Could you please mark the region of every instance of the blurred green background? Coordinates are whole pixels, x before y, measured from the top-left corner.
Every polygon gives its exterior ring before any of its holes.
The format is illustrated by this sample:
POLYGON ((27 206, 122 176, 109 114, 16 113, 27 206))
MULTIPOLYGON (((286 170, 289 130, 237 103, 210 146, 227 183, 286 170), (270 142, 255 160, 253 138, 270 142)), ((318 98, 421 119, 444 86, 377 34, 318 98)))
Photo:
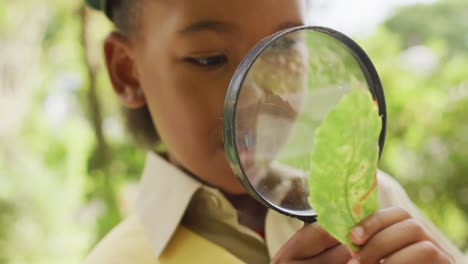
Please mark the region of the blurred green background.
MULTIPOLYGON (((111 26, 101 14, 84 8, 81 1, 35 0, 8 1, 0 1, 0 250, 0 263, 80 263, 90 248, 131 210, 137 182, 144 162, 145 153, 133 146, 122 124, 119 106, 113 95, 102 64, 101 42, 111 26)), ((354 37, 369 54, 381 75, 387 97, 389 117, 387 141, 380 167, 396 177, 404 186, 413 200, 448 237, 464 250, 468 248, 468 2, 447 0, 426 4, 405 5, 393 10, 391 14, 369 34, 354 37)))

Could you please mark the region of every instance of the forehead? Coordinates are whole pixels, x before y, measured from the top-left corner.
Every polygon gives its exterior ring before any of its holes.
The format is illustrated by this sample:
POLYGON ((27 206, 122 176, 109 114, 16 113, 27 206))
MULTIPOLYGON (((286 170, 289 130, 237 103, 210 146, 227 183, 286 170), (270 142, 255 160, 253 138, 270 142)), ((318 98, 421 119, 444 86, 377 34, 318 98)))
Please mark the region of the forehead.
POLYGON ((304 8, 301 7, 301 0, 229 0, 173 0, 171 3, 176 11, 185 19, 193 19, 201 16, 204 17, 221 17, 227 20, 236 21, 247 21, 250 19, 255 19, 268 20, 273 18, 273 16, 281 16, 288 17, 300 15, 300 11, 304 8))
POLYGON ((145 5, 143 11, 144 27, 159 27, 164 26, 166 29, 171 28, 183 30, 184 26, 199 22, 201 20, 209 20, 220 21, 238 27, 245 27, 254 26, 259 27, 264 26, 268 26, 273 23, 282 22, 300 22, 304 19, 305 7, 305 0, 145 0, 145 5))

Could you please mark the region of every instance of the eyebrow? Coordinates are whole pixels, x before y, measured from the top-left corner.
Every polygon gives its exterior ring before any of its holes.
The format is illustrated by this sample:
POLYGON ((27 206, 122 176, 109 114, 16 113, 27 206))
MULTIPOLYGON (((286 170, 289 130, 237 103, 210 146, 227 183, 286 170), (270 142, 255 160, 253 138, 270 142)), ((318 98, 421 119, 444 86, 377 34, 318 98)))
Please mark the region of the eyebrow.
POLYGON ((216 31, 217 32, 226 31, 233 28, 233 25, 224 22, 212 20, 203 20, 194 23, 179 31, 180 34, 184 34, 191 33, 208 30, 216 31))
MULTIPOLYGON (((224 22, 212 20, 203 20, 194 23, 179 31, 180 34, 184 34, 198 32, 208 30, 219 32, 227 31, 232 29, 234 26, 231 24, 224 22)), ((279 25, 276 30, 279 31, 289 28, 294 27, 303 26, 304 24, 303 22, 299 22, 289 21, 279 25)), ((274 33, 276 32, 272 32, 272 34, 274 33)))

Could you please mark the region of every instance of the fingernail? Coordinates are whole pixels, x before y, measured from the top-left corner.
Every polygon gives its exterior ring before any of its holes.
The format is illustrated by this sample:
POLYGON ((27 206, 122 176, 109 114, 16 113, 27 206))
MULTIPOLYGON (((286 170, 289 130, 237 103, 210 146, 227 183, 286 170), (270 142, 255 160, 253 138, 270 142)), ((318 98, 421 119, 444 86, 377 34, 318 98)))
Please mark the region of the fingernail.
POLYGON ((364 229, 360 226, 356 226, 358 227, 354 227, 351 231, 351 235, 353 239, 354 237, 355 241, 355 242, 360 241, 363 239, 364 235, 364 229))
POLYGON ((352 258, 348 263, 349 264, 359 264, 360 263, 358 258, 356 257, 352 258))

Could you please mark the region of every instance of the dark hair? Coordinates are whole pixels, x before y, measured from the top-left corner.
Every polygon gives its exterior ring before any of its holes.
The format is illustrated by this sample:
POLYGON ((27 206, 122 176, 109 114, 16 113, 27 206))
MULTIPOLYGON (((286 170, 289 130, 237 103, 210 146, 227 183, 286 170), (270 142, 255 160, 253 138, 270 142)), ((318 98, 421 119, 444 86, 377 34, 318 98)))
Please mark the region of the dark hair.
POLYGON ((106 8, 107 8, 107 13, 109 17, 114 24, 122 33, 129 34, 136 32, 139 24, 139 17, 141 9, 141 5, 144 0, 108 0, 106 8))
MULTIPOLYGON (((123 108, 123 114, 127 130, 130 134, 136 143, 150 150, 154 150, 160 140, 157 132, 152 120, 150 112, 146 105, 137 109, 123 108)), ((107 7, 109 17, 112 21, 117 29, 123 34, 129 37, 133 37, 137 32, 140 21, 139 19, 142 6, 144 0, 108 0, 107 7)))

